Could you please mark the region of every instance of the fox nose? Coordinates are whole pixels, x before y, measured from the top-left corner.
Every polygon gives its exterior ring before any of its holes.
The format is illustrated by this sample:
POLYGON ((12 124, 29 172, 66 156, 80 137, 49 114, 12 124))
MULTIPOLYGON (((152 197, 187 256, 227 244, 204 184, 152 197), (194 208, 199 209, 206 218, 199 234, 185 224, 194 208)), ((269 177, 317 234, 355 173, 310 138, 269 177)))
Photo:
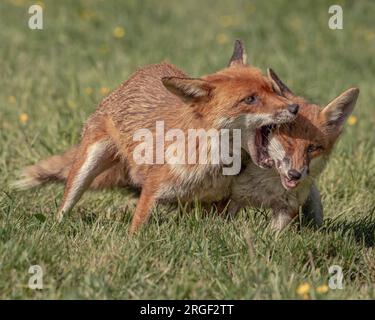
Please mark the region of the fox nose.
POLYGON ((294 169, 290 169, 292 170, 288 170, 288 177, 293 180, 298 180, 300 179, 302 174, 298 171, 294 169))
POLYGON ((288 105, 287 110, 288 108, 288 111, 295 115, 297 114, 299 109, 299 105, 297 104, 290 104, 292 105, 288 105))

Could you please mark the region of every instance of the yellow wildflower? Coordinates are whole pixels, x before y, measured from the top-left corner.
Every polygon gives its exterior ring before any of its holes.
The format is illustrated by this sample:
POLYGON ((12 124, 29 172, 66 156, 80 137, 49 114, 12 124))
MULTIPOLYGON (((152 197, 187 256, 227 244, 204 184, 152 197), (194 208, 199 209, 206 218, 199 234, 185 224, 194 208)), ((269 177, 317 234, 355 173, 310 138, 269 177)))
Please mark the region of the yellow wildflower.
POLYGON ((114 28, 113 32, 113 36, 116 38, 123 38, 125 35, 125 29, 123 27, 119 26, 118 26, 114 28))
POLYGON ((9 96, 8 98, 8 102, 12 104, 15 104, 16 102, 16 97, 12 95, 13 96, 9 96))
POLYGON ((353 115, 351 115, 348 119, 348 125, 352 126, 356 124, 357 122, 357 117, 353 115))
POLYGON ((93 89, 91 87, 87 87, 85 88, 84 89, 84 93, 89 96, 93 93, 93 89))
POLYGON ((309 292, 311 287, 309 283, 303 283, 298 286, 296 291, 298 295, 300 295, 304 297, 304 299, 306 294, 307 296, 309 292))
POLYGON ((216 40, 219 44, 224 44, 228 43, 229 39, 227 35, 223 33, 221 33, 217 35, 216 40))
POLYGON ((290 19, 288 23, 291 29, 294 30, 300 30, 303 24, 302 20, 300 18, 296 17, 291 19, 290 19))
POLYGON ((26 4, 26 1, 24 0, 10 0, 10 3, 15 6, 22 6, 26 4))
POLYGON ((365 38, 368 42, 372 42, 375 38, 375 32, 371 30, 367 30, 363 33, 365 38))
POLYGON ((316 292, 320 294, 322 294, 327 293, 329 289, 327 285, 323 284, 324 285, 321 285, 316 288, 316 292))
POLYGON ((220 24, 225 28, 235 25, 235 18, 233 16, 229 15, 227 15, 219 17, 220 24))
POLYGON ((25 113, 21 113, 19 116, 19 121, 23 124, 27 123, 27 122, 29 118, 29 116, 25 113))
POLYGON ((302 295, 303 300, 307 300, 311 298, 310 297, 308 293, 302 295))
POLYGON ((67 101, 69 107, 72 109, 75 109, 77 105, 75 101, 70 99, 67 101))
POLYGON ((100 88, 100 93, 103 95, 107 95, 110 91, 111 90, 107 87, 104 86, 100 88))
POLYGON ((92 10, 86 9, 84 10, 80 13, 80 15, 83 20, 88 20, 86 21, 93 20, 95 17, 96 19, 96 12, 92 10))

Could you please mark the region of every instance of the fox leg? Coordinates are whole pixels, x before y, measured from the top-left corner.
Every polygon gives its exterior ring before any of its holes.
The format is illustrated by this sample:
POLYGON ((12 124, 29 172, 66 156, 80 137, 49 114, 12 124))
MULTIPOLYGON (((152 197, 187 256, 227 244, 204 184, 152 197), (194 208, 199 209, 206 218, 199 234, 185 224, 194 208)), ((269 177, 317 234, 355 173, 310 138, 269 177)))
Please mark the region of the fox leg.
POLYGON ((290 211, 283 209, 282 210, 274 211, 271 223, 271 228, 276 231, 280 231, 284 229, 298 214, 298 210, 292 211, 290 211))
POLYGON ((100 189, 120 187, 126 187, 131 185, 130 178, 126 169, 126 164, 120 161, 118 162, 97 176, 93 181, 90 186, 91 189, 100 189))
POLYGON ((322 226, 323 222, 323 207, 321 201, 320 193, 315 184, 313 184, 308 197, 302 207, 302 210, 303 216, 307 221, 319 227, 322 226))
POLYGON ((96 176, 113 165, 114 163, 114 153, 109 139, 104 137, 93 142, 84 137, 78 150, 67 179, 64 192, 63 200, 57 215, 58 222, 62 220, 64 213, 69 212, 77 202, 85 191, 90 185, 96 176))
POLYGON ((235 217, 235 216, 240 210, 240 209, 244 207, 245 206, 241 203, 233 199, 230 199, 228 210, 228 213, 231 218, 235 217))
POLYGON ((131 235, 137 232, 143 224, 147 222, 151 214, 152 208, 156 201, 156 197, 154 192, 150 190, 146 187, 144 187, 141 192, 140 198, 139 198, 134 215, 132 219, 132 220, 129 232, 131 235))

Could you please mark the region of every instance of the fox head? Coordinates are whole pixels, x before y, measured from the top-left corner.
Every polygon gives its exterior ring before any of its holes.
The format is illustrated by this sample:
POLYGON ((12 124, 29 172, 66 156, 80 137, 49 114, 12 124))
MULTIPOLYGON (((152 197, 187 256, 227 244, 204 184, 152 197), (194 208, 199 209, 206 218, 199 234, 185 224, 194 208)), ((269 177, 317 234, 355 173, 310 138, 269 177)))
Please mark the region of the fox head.
POLYGON ((270 68, 268 74, 277 92, 298 104, 300 107, 296 120, 292 123, 279 126, 274 132, 270 138, 267 149, 268 155, 274 163, 276 168, 280 175, 282 184, 286 190, 296 187, 302 180, 315 177, 322 171, 332 149, 340 134, 347 119, 352 112, 355 106, 359 92, 359 88, 351 88, 345 91, 323 108, 317 105, 306 102, 303 98, 296 97, 290 90, 277 76, 270 68))
POLYGON ((220 129, 224 128, 233 129, 241 129, 242 147, 249 152, 254 162, 260 166, 269 166, 258 156, 262 155, 256 149, 265 145, 263 131, 267 131, 271 125, 284 123, 292 121, 296 118, 299 106, 273 90, 272 82, 257 69, 246 65, 246 54, 242 42, 237 40, 234 47, 234 52, 227 68, 201 78, 190 78, 168 77, 161 80, 168 90, 182 99, 194 113, 196 117, 202 119, 213 128, 220 129))

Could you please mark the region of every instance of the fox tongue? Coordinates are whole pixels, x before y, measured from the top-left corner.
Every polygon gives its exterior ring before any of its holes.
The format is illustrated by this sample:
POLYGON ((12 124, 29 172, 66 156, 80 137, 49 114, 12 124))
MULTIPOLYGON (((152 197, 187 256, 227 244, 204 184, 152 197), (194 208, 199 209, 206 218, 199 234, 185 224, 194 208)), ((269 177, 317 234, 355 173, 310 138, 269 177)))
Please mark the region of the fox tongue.
POLYGON ((286 180, 286 185, 291 188, 294 188, 297 184, 297 182, 292 180, 286 180))
POLYGON ((284 186, 285 187, 288 189, 291 189, 296 187, 298 183, 298 181, 294 180, 292 180, 288 178, 285 176, 282 177, 282 178, 284 186))
POLYGON ((263 126, 263 127, 256 129, 253 135, 252 134, 247 143, 248 150, 252 160, 255 164, 262 168, 270 168, 274 165, 274 161, 269 156, 267 148, 269 135, 273 127, 267 126, 263 126))

